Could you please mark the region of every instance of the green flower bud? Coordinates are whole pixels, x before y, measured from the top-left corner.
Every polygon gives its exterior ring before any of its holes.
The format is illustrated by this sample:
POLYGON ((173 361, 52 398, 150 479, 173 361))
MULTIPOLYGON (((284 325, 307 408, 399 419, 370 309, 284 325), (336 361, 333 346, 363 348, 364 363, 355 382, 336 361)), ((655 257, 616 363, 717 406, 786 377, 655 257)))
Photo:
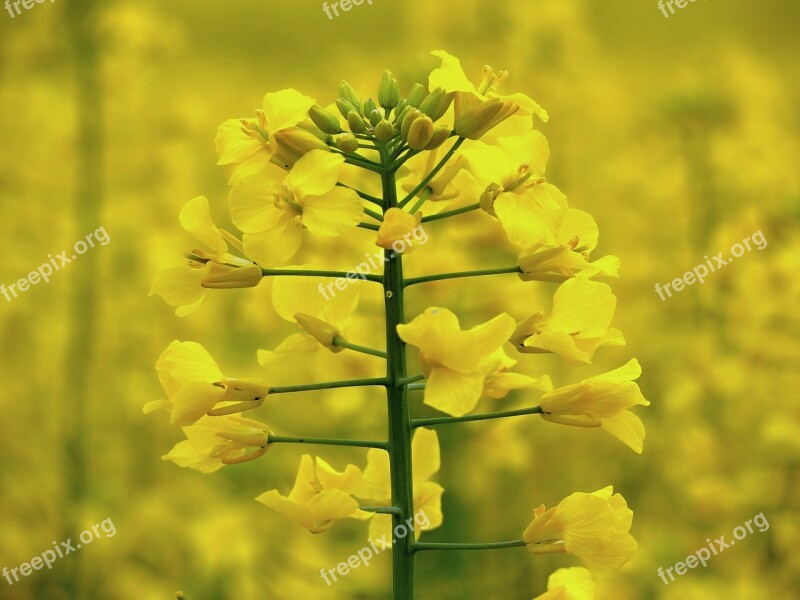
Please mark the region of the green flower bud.
POLYGON ((320 130, 310 119, 305 119, 296 126, 310 133, 322 141, 327 143, 329 135, 320 130))
POLYGON ((434 129, 433 135, 425 150, 432 150, 437 148, 443 144, 450 136, 452 132, 449 127, 443 126, 439 126, 434 129))
POLYGON ((400 88, 397 80, 390 71, 386 70, 382 76, 379 88, 378 99, 381 106, 388 109, 394 108, 400 102, 400 88))
POLYGON ((346 119, 350 112, 358 112, 355 106, 354 106, 348 101, 342 98, 338 98, 335 103, 338 109, 344 118, 346 119))
POLYGON ((369 116, 368 116, 370 123, 373 127, 377 125, 383 118, 381 111, 377 109, 370 111, 369 116))
POLYGON ((454 131, 461 137, 477 140, 494 127, 517 112, 520 108, 518 104, 498 98, 493 98, 487 101, 476 104, 464 111, 456 121, 454 131))
POLYGON ((299 127, 293 127, 280 130, 274 133, 274 138, 277 145, 277 149, 273 158, 286 167, 292 167, 296 161, 308 152, 315 149, 321 149, 328 150, 327 144, 314 135, 299 127))
POLYGON ((401 135, 403 140, 407 141, 408 135, 409 130, 415 119, 419 118, 423 116, 421 112, 415 108, 411 108, 407 113, 404 118, 401 125, 401 135))
POLYGON ((396 135, 396 131, 393 125, 387 120, 383 119, 375 126, 374 133, 375 138, 380 142, 385 143, 391 140, 396 135))
POLYGON ((404 110, 408 105, 407 100, 403 99, 402 99, 394 109, 394 111, 395 119, 399 118, 398 117, 404 110))
POLYGON ((409 128, 408 135, 408 146, 415 150, 423 150, 431 141, 434 131, 434 126, 433 121, 429 116, 423 115, 415 119, 409 128))
POLYGON ((403 121, 410 111, 415 110, 413 106, 407 105, 403 110, 398 113, 395 120, 395 124, 398 128, 402 126, 403 121))
POLYGON ((336 116, 325 109, 315 104, 309 111, 309 116, 316 126, 323 132, 327 134, 339 134, 342 130, 338 119, 336 116))
POLYGON ((447 94, 443 88, 436 88, 433 92, 424 99, 419 107, 422 112, 430 117, 434 121, 440 119, 447 111, 453 99, 453 94, 447 94))
POLYGON ((378 107, 372 98, 368 98, 364 103, 364 115, 368 117, 372 111, 378 109, 378 107))
POLYGON ((413 85, 407 99, 407 103, 415 108, 419 108, 421 103, 427 94, 425 87, 421 84, 418 83, 413 85))
POLYGON ((347 116, 348 125, 352 133, 362 134, 367 131, 367 126, 363 118, 355 111, 351 111, 347 116))
POLYGON ((359 115, 364 116, 364 111, 362 102, 353 87, 345 81, 342 81, 340 88, 340 97, 348 101, 355 108, 359 115))
POLYGON ((359 144, 357 138, 351 133, 342 133, 337 135, 333 136, 333 142, 336 147, 343 152, 348 153, 353 153, 357 151, 359 144))

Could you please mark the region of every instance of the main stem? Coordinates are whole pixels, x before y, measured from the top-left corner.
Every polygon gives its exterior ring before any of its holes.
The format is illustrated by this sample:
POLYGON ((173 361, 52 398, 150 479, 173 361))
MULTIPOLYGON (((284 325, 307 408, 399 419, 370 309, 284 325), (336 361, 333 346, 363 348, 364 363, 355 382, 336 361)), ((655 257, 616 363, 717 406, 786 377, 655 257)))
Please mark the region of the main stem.
MULTIPOLYGON (((413 528, 414 517, 410 418, 405 387, 399 382, 407 376, 406 368, 405 345, 397 333, 397 325, 404 322, 403 294, 404 282, 401 255, 395 256, 392 250, 385 250, 385 268, 383 281, 385 301, 387 351, 387 386, 390 466, 392 490, 392 505, 399 508, 398 514, 393 514, 393 529, 402 524, 412 524, 408 535, 398 536, 393 545, 393 600, 413 600, 415 596, 414 574, 415 560, 411 545, 415 539, 413 528)), ((381 174, 385 210, 398 205, 394 170, 392 170, 389 153, 382 149, 381 156, 385 171, 381 174)))

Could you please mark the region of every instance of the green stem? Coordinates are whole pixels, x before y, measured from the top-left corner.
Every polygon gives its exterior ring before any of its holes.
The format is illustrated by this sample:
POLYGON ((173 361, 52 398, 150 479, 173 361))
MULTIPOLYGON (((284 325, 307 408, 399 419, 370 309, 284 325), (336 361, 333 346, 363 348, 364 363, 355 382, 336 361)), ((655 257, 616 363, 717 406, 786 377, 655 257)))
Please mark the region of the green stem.
POLYGON ((361 198, 378 206, 381 207, 384 205, 382 199, 372 196, 340 182, 337 182, 336 186, 341 187, 355 191, 361 198))
POLYGON ((510 267, 449 273, 445 273, 433 275, 411 278, 405 280, 405 287, 421 283, 443 280, 491 275, 522 272, 519 266, 510 267))
POLYGON ((452 210, 428 216, 429 217, 423 217, 422 222, 424 223, 437 220, 444 219, 449 217, 458 215, 480 209, 481 207, 479 203, 476 203, 471 205, 457 209, 452 210))
POLYGON ((268 439, 269 444, 277 443, 322 445, 373 448, 388 450, 388 444, 384 442, 356 440, 350 440, 326 438, 300 437, 291 437, 270 435, 268 439))
POLYGON ((269 387, 269 394, 274 394, 331 389, 350 387, 381 386, 387 386, 389 382, 386 378, 371 378, 367 379, 345 380, 319 383, 315 384, 306 384, 290 386, 269 387))
POLYGON ((372 512, 378 514, 385 514, 400 515, 400 508, 392 506, 393 507, 360 507, 360 510, 368 512, 372 512))
POLYGON ((527 545, 523 539, 509 541, 488 543, 431 543, 415 542, 411 544, 413 552, 432 550, 469 550, 489 550, 510 548, 523 547, 527 545))
POLYGON ((426 187, 421 194, 419 199, 408 212, 412 215, 416 213, 433 193, 433 191, 430 187, 426 187))
POLYGON ((371 230, 374 231, 379 231, 379 226, 372 224, 363 222, 358 224, 358 227, 371 230))
MULTIPOLYGON (((290 269, 266 269, 262 268, 262 276, 294 276, 319 277, 346 278, 347 272, 342 271, 290 269)), ((383 283, 383 277, 379 275, 360 275, 358 276, 374 282, 383 283)))
MULTIPOLYGON (((390 473, 392 492, 392 505, 399 508, 399 512, 393 515, 393 528, 408 522, 411 528, 408 535, 393 542, 393 600, 415 600, 415 558, 410 546, 414 539, 413 524, 414 513, 410 417, 406 391, 400 383, 406 378, 406 358, 405 345, 397 333, 397 325, 404 323, 403 293, 404 289, 403 264, 401 256, 393 257, 393 252, 385 250, 386 261, 384 273, 384 292, 386 323, 387 357, 387 385, 390 473)), ((391 167, 391 158, 384 148, 381 155, 385 168, 382 178, 384 205, 386 209, 398 207, 395 174, 391 167)))
POLYGON ((385 352, 351 343, 338 336, 333 338, 333 345, 338 346, 362 353, 386 359, 387 355, 385 352))
POLYGON ((377 212, 371 210, 365 207, 364 206, 363 211, 364 213, 380 222, 383 222, 383 215, 377 212))
POLYGON ((410 202, 421 191, 429 185, 429 184, 438 173, 445 165, 464 142, 466 138, 458 138, 458 139, 444 156, 442 159, 420 183, 398 205, 401 208, 410 202))
POLYGON ((507 411, 471 415, 460 417, 440 417, 421 419, 415 419, 411 421, 411 428, 436 425, 498 419, 519 416, 537 414, 543 414, 543 410, 537 406, 537 407, 507 411))
POLYGON ((398 380, 397 384, 400 386, 411 384, 425 379, 425 376, 421 374, 413 376, 405 377, 399 380, 398 380))

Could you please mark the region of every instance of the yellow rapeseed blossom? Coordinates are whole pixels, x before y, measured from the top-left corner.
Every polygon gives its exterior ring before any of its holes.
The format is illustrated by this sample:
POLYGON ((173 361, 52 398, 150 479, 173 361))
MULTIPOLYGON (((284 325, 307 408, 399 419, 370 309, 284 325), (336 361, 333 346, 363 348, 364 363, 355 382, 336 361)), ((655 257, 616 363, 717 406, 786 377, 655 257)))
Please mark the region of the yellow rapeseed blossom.
POLYGON ((269 391, 269 387, 261 382, 254 380, 237 380, 227 378, 204 347, 196 342, 181 342, 176 340, 171 343, 159 357, 156 366, 159 379, 169 399, 150 402, 145 405, 144 412, 148 413, 161 409, 170 411, 170 423, 186 427, 194 423, 204 415, 224 415, 260 407, 269 391))
POLYGON ((625 341, 621 331, 609 327, 616 305, 616 299, 608 285, 583 278, 574 278, 563 283, 554 294, 552 312, 547 316, 540 311, 518 323, 511 340, 519 351, 527 353, 554 353, 571 365, 590 364, 595 351, 602 345, 624 345, 625 341))
POLYGON ((226 465, 241 463, 259 458, 267 452, 270 432, 269 428, 262 423, 236 415, 225 415, 215 417, 203 416, 196 423, 182 428, 187 439, 176 444, 170 452, 161 458, 171 461, 180 466, 194 469, 204 473, 214 472, 226 465))
POLYGON ((282 181, 276 179, 271 169, 266 169, 254 176, 237 180, 230 191, 230 209, 233 222, 245 234, 243 239, 245 252, 263 266, 285 264, 301 246, 304 228, 314 235, 336 236, 356 227, 360 221, 363 210, 361 200, 355 190, 336 186, 344 159, 341 155, 321 150, 313 150, 300 159, 282 181))
MULTIPOLYGON (((231 182, 239 178, 257 174, 280 153, 280 143, 276 138, 276 132, 297 131, 296 126, 306 119, 308 111, 316 103, 313 99, 300 93, 293 89, 286 89, 273 93, 267 93, 263 100, 263 109, 256 111, 257 117, 253 119, 229 119, 219 127, 215 141, 218 155, 218 164, 224 166, 228 170, 231 182)), ((285 162, 279 157, 277 162, 285 162)))
POLYGON ((512 318, 504 313, 487 322, 465 331, 461 330, 458 319, 450 310, 431 307, 408 324, 398 325, 397 330, 401 338, 407 343, 419 348, 419 364, 426 378, 424 402, 440 411, 456 416, 462 416, 473 409, 482 395, 486 375, 483 360, 493 355, 512 334, 515 324, 512 318))
MULTIPOLYGON (((377 236, 376 245, 382 248, 391 249, 393 244, 399 240, 403 240, 405 236, 410 236, 411 232, 420 226, 423 213, 417 212, 414 216, 398 208, 391 208, 385 212, 383 221, 380 226, 377 236)), ((415 244, 408 244, 404 253, 407 254, 415 249, 415 244)))
POLYGON ((546 510, 543 505, 535 509, 534 518, 522 535, 529 551, 534 554, 565 552, 580 557, 595 577, 606 579, 617 573, 635 554, 637 547, 636 541, 629 533, 633 515, 624 498, 619 494, 613 494, 613 487, 609 486, 593 493, 576 492, 564 499, 555 507, 546 510))
POLYGON ((651 403, 644 398, 638 385, 633 381, 641 375, 641 367, 636 359, 631 359, 628 363, 617 369, 546 393, 539 399, 545 420, 565 425, 588 427, 600 427, 627 445, 638 453, 642 453, 645 430, 642 420, 628 409, 638 405, 647 406, 651 403))
POLYGON ((547 592, 536 597, 532 600, 593 600, 595 596, 594 591, 594 581, 591 574, 587 569, 580 567, 560 568, 548 577, 547 592))
POLYGON ((551 379, 546 375, 540 378, 534 377, 520 373, 509 372, 510 368, 516 365, 517 361, 509 357, 501 347, 495 352, 483 360, 481 365, 484 376, 482 396, 488 398, 499 399, 503 398, 512 390, 532 387, 544 391, 548 391, 552 389, 551 379))
MULTIPOLYGON (((429 479, 439 471, 441 464, 438 436, 435 431, 419 427, 412 438, 412 465, 415 515, 424 514, 422 526, 415 527, 415 534, 418 539, 422 531, 429 531, 440 527, 443 521, 441 498, 445 488, 429 479)), ((372 448, 368 453, 368 463, 363 475, 363 483, 356 495, 378 506, 390 506, 392 499, 389 457, 386 452, 372 448)), ((392 540, 392 515, 376 514, 370 523, 369 536, 371 540, 392 540)))
POLYGON ((262 504, 282 514, 290 520, 316 534, 326 531, 338 520, 349 519, 368 520, 373 514, 359 510, 359 503, 352 497, 362 484, 362 471, 349 463, 343 472, 336 471, 325 461, 319 457, 313 458, 309 455, 303 455, 294 486, 288 496, 283 496, 276 490, 270 490, 255 498, 262 504))
POLYGON ((189 255, 188 265, 170 267, 157 276, 152 285, 149 295, 158 294, 167 304, 176 308, 176 315, 183 317, 193 313, 204 303, 208 288, 218 288, 255 287, 262 279, 262 269, 251 261, 230 254, 228 244, 233 244, 243 255, 243 248, 233 236, 215 226, 211 217, 208 200, 201 196, 187 202, 182 209, 180 215, 180 224, 202 244, 205 248, 194 248, 189 255))

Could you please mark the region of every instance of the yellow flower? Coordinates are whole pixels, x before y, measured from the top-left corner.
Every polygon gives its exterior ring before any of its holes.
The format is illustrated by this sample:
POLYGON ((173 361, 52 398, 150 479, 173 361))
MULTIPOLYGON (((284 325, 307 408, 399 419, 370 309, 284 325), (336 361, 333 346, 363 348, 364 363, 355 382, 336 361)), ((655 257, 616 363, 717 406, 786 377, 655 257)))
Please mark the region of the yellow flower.
POLYGON ((213 359, 202 345, 192 342, 180 342, 176 340, 171 343, 160 356, 156 365, 159 380, 169 399, 150 402, 145 405, 144 410, 146 414, 161 409, 167 410, 171 413, 170 423, 182 426, 191 425, 207 414, 214 416, 240 412, 260 407, 269 391, 269 386, 255 380, 235 380, 226 378, 213 359))
POLYGON ((196 423, 182 428, 187 439, 176 444, 170 452, 161 458, 171 461, 180 466, 195 469, 204 473, 214 472, 226 465, 245 462, 256 459, 265 454, 269 448, 268 444, 270 432, 269 428, 262 423, 235 415, 213 417, 203 416, 196 423))
POLYGON ((382 248, 388 249, 392 249, 392 245, 396 242, 402 240, 405 253, 409 253, 415 249, 414 243, 407 243, 410 239, 413 231, 421 226, 422 213, 417 212, 414 216, 398 208, 390 208, 385 212, 383 221, 380 226, 377 236, 376 245, 382 248))
MULTIPOLYGON (((421 193, 430 193, 426 202, 450 202, 454 206, 464 205, 467 201, 474 202, 475 197, 479 196, 482 190, 470 172, 467 159, 461 152, 457 152, 445 165, 421 193)), ((445 145, 434 150, 415 155, 404 164, 398 172, 397 177, 398 185, 407 193, 412 192, 426 177, 441 160, 446 150, 445 145)))
POLYGON ((315 534, 323 532, 330 528, 335 521, 351 518, 361 520, 371 519, 372 514, 360 510, 358 503, 352 496, 362 483, 362 472, 356 466, 348 464, 343 472, 338 472, 322 459, 318 457, 314 459, 309 455, 303 455, 294 486, 288 496, 283 496, 276 490, 267 491, 256 498, 259 502, 276 511, 315 534))
POLYGON ((552 389, 552 384, 548 376, 537 378, 519 373, 514 373, 507 371, 518 362, 507 356, 503 349, 499 347, 497 351, 482 361, 482 370, 484 374, 484 380, 482 396, 487 398, 500 399, 505 397, 511 390, 534 387, 543 391, 548 391, 552 389))
MULTIPOLYGON (((547 112, 542 109, 540 105, 524 94, 518 93, 504 96, 497 93, 497 89, 508 77, 508 71, 495 72, 489 65, 483 68, 480 84, 476 85, 469 81, 458 58, 442 50, 436 50, 431 53, 442 61, 441 66, 433 71, 429 77, 429 89, 443 88, 447 93, 454 93, 455 116, 457 121, 468 111, 486 103, 501 101, 509 110, 504 111, 502 117, 487 125, 487 129, 496 125, 509 116, 515 113, 522 115, 536 115, 545 122, 549 119, 547 112)), ((476 140, 478 136, 471 138, 476 140)))
POLYGON ((462 416, 474 408, 482 394, 486 377, 484 360, 492 356, 509 338, 515 326, 512 318, 504 313, 485 323, 462 332, 458 318, 447 309, 430 307, 410 323, 396 326, 399 336, 407 343, 419 348, 419 364, 426 378, 424 402, 440 411, 456 416, 462 416))
POLYGON ((562 568, 552 573, 548 579, 547 592, 536 597, 532 600, 593 600, 595 596, 594 591, 594 582, 590 572, 586 569, 581 567, 573 567, 569 568, 562 568))
POLYGON ((287 321, 297 323, 305 332, 288 336, 274 351, 258 350, 258 358, 261 365, 266 366, 283 357, 314 352, 322 346, 334 352, 342 351, 344 347, 333 345, 333 337, 339 337, 346 340, 348 331, 353 323, 353 315, 358 305, 360 280, 343 280, 347 285, 343 290, 337 289, 334 278, 281 276, 274 279, 272 294, 273 306, 278 315, 287 321))
POLYGON ((564 499, 557 506, 546 510, 543 505, 534 510, 534 518, 522 535, 530 552, 534 554, 565 552, 580 557, 595 577, 608 579, 621 569, 635 554, 637 547, 636 541, 629 533, 633 515, 624 498, 619 494, 613 494, 613 487, 609 486, 593 493, 576 492, 564 499))
POLYGON ((321 150, 314 150, 300 158, 282 182, 275 179, 269 170, 263 170, 257 175, 236 181, 230 193, 230 211, 233 222, 244 234, 244 248, 247 254, 263 265, 285 264, 301 246, 304 228, 314 235, 336 236, 356 227, 360 221, 363 210, 361 200, 354 190, 336 186, 344 159, 341 155, 321 150))
POLYGON ((636 359, 632 359, 619 369, 586 379, 578 383, 559 388, 545 394, 539 399, 544 419, 559 424, 588 427, 600 427, 627 445, 637 453, 642 453, 645 430, 641 419, 628 409, 637 405, 649 406, 650 402, 644 398, 638 385, 633 381, 641 375, 641 367, 636 359))
POLYGON ((596 247, 598 239, 598 228, 590 214, 571 208, 566 210, 557 229, 547 231, 540 240, 534 243, 519 255, 518 263, 521 270, 520 277, 524 282, 532 280, 558 282, 580 275, 586 277, 602 276, 618 278, 620 265, 619 260, 616 256, 609 255, 592 262, 588 262, 591 251, 596 247))
MULTIPOLYGON (((215 140, 219 159, 217 164, 225 166, 230 175, 231 182, 239 178, 257 174, 279 153, 281 144, 276 138, 276 133, 290 131, 297 132, 297 125, 306 119, 308 111, 316 103, 313 99, 303 95, 293 89, 287 89, 272 93, 266 93, 263 102, 263 110, 257 110, 257 119, 229 119, 220 126, 215 140)), ((277 163, 285 162, 278 158, 277 163)))
POLYGON ((616 299, 608 285, 583 278, 575 278, 564 282, 554 294, 552 311, 547 318, 541 311, 518 323, 511 340, 519 351, 526 353, 554 353, 571 365, 590 364, 595 351, 602 345, 624 345, 625 341, 621 331, 609 327, 616 305, 616 299))
MULTIPOLYGON (((414 513, 418 518, 414 536, 418 539, 422 531, 429 531, 440 527, 443 521, 441 498, 445 488, 429 479, 440 470, 440 451, 438 437, 435 431, 418 427, 412 440, 412 466, 414 498, 414 513)), ((377 506, 391 506, 391 486, 389 457, 386 452, 372 448, 368 453, 368 463, 363 475, 363 482, 356 495, 377 506)), ((370 523, 369 536, 372 541, 384 540, 388 543, 392 538, 392 515, 376 514, 370 523)))
POLYGON ((215 226, 211 218, 208 200, 201 196, 187 202, 182 209, 180 215, 180 222, 183 228, 203 244, 204 248, 194 248, 189 255, 188 265, 179 266, 168 268, 157 276, 152 285, 149 295, 158 294, 167 304, 176 308, 175 314, 182 317, 193 313, 205 302, 207 288, 230 288, 253 287, 259 284, 262 277, 262 269, 253 262, 228 253, 229 241, 240 253, 244 254, 243 248, 233 236, 215 226))

